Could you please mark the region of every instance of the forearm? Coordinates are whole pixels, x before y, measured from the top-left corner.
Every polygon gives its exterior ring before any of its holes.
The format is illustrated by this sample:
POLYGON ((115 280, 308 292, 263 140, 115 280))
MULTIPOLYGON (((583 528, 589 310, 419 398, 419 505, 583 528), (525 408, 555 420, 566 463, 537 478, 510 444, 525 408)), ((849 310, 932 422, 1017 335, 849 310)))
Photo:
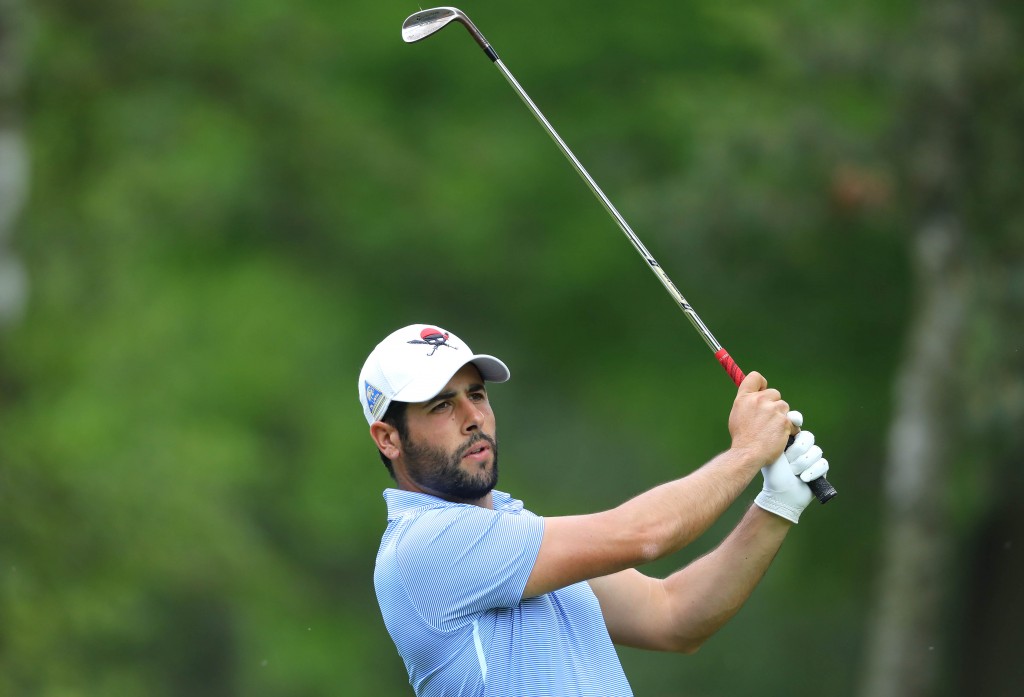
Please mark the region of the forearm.
POLYGON ((749 597, 776 555, 792 524, 755 506, 751 506, 739 524, 715 550, 693 562, 663 581, 673 625, 672 631, 678 650, 693 651, 731 619, 749 597))
POLYGON ((706 531, 725 511, 746 488, 758 470, 759 464, 754 456, 745 451, 729 449, 685 477, 656 487, 626 502, 610 512, 615 518, 618 529, 639 531, 644 552, 638 562, 651 561, 678 551, 706 531))

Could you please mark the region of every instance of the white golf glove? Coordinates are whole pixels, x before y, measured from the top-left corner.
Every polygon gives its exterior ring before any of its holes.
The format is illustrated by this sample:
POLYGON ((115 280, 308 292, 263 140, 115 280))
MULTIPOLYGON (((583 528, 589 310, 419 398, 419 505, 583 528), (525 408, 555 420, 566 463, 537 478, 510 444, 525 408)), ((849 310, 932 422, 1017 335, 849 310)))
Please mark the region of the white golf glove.
MULTIPOLYGON (((814 497, 806 482, 825 475, 829 468, 827 460, 823 458, 821 448, 814 444, 814 435, 808 431, 800 431, 794 441, 774 463, 761 469, 764 480, 764 487, 755 499, 755 503, 762 508, 794 523, 798 523, 800 515, 814 497)), ((787 415, 796 426, 802 425, 803 418, 800 412, 792 411, 787 415)))

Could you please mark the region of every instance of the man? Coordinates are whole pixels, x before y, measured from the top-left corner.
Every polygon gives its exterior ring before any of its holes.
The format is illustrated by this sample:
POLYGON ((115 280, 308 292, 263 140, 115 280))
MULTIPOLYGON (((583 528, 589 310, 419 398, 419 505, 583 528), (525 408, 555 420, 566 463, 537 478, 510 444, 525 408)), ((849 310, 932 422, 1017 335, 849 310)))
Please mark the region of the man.
POLYGON ((417 696, 454 695, 518 697, 632 694, 612 643, 648 649, 692 653, 738 611, 766 570, 785 537, 813 496, 805 483, 829 469, 809 431, 800 432, 784 454, 788 436, 798 432, 797 416, 757 372, 749 374, 740 386, 729 417, 731 447, 685 477, 654 488, 608 511, 586 515, 539 518, 526 510, 521 502, 494 488, 499 480, 495 416, 488 401, 487 384, 509 380, 508 367, 494 356, 474 354, 456 335, 433 325, 411 325, 389 335, 370 353, 359 377, 359 394, 371 435, 397 487, 384 491, 389 517, 376 562, 375 587, 386 626, 403 659, 417 696), (665 579, 649 578, 633 568, 677 551, 704 532, 743 491, 760 469, 766 485, 736 528, 718 548, 665 579))

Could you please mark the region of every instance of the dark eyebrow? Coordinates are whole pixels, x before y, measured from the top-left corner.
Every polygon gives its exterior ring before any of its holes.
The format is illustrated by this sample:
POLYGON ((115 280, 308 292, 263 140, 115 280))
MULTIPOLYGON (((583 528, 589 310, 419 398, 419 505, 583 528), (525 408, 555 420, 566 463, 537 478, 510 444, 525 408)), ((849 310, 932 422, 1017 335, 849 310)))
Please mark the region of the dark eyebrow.
POLYGON ((437 394, 437 395, 426 403, 426 404, 430 405, 437 402, 449 400, 455 397, 457 393, 454 391, 448 391, 437 394))
MULTIPOLYGON (((428 406, 435 404, 439 402, 446 401, 456 397, 458 393, 453 390, 448 391, 437 394, 434 398, 425 403, 428 406)), ((470 393, 482 391, 486 391, 483 383, 476 383, 468 386, 465 392, 470 393)))

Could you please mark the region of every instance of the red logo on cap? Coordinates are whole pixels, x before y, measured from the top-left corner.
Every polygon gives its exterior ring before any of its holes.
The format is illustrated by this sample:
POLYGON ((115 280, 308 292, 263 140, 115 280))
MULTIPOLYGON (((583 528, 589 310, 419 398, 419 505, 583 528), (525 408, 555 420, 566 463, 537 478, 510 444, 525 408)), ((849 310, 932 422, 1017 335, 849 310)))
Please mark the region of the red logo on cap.
POLYGON ((447 343, 450 334, 442 331, 436 328, 424 328, 420 333, 421 340, 412 340, 406 343, 415 344, 424 344, 433 347, 428 356, 433 355, 437 349, 443 346, 454 349, 454 347, 447 343))

